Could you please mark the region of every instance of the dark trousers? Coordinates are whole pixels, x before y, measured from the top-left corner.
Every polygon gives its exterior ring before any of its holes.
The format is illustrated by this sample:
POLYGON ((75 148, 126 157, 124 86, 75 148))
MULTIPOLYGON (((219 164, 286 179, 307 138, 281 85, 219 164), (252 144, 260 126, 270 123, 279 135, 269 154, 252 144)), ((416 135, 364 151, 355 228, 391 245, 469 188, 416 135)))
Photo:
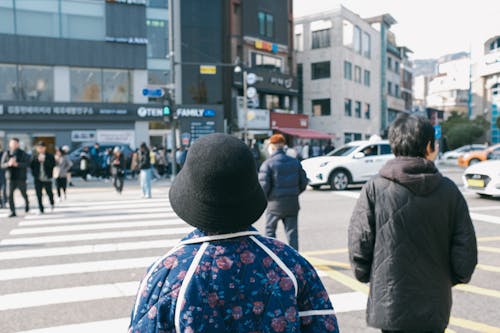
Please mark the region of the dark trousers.
POLYGON ((124 185, 124 176, 121 176, 115 175, 113 180, 113 184, 117 192, 120 193, 122 192, 124 185))
POLYGON ((298 251, 298 216, 280 216, 266 211, 266 236, 276 238, 276 233, 277 225, 280 220, 282 220, 284 225, 286 235, 289 245, 298 251))
POLYGON ((61 198, 61 189, 63 194, 66 196, 67 184, 67 178, 65 177, 60 177, 56 178, 56 188, 58 197, 61 198))
POLYGON ((6 206, 7 200, 6 180, 3 174, 0 174, 0 208, 3 208, 5 204, 6 206))
POLYGON ((40 212, 44 212, 43 199, 42 192, 44 189, 47 195, 48 195, 51 206, 54 206, 54 198, 52 188, 52 182, 50 181, 43 182, 39 180, 35 180, 35 189, 39 207, 40 212))
POLYGON ((392 331, 382 330, 382 333, 444 333, 444 331, 392 331))
POLYGON ((24 199, 25 203, 25 210, 28 211, 29 209, 29 202, 27 194, 27 185, 26 180, 10 180, 10 178, 7 182, 8 186, 8 193, 9 207, 12 213, 15 214, 15 210, 14 193, 16 189, 19 189, 24 199))

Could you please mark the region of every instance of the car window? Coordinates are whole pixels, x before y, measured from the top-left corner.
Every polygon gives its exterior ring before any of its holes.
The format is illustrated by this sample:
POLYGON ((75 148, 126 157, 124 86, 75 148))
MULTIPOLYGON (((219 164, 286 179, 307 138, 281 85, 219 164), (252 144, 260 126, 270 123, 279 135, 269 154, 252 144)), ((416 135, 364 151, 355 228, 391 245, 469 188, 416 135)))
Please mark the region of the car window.
POLYGON ((379 155, 388 155, 392 154, 392 152, 391 148, 389 144, 383 144, 381 145, 380 146, 380 151, 379 155))
POLYGON ((376 156, 378 153, 378 145, 371 145, 362 149, 361 152, 364 153, 365 157, 376 156))
POLYGON ((358 146, 344 146, 328 154, 328 156, 347 156, 352 153, 352 152, 358 148, 358 146))

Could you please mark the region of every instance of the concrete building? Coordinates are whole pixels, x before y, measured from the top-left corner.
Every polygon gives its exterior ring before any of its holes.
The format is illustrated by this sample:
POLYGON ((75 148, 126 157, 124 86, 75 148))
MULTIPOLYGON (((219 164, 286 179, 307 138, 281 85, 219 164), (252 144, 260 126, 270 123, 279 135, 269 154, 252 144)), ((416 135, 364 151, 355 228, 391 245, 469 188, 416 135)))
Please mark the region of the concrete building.
POLYGON ((500 115, 500 35, 489 38, 484 44, 484 55, 477 65, 478 83, 475 87, 481 87, 474 90, 474 106, 476 114, 486 114, 491 122, 490 139, 491 143, 500 143, 500 130, 497 126, 497 122, 500 115))
POLYGON ((364 139, 380 132, 380 95, 379 91, 380 77, 380 40, 379 33, 370 24, 354 13, 342 6, 333 11, 295 19, 295 29, 298 70, 298 74, 302 79, 302 112, 311 116, 310 121, 311 128, 332 134, 335 140, 335 146, 354 140, 364 139))
MULTIPOLYGON (((163 74, 169 67, 165 61, 167 40, 167 0, 131 0, 127 1, 77 0, 45 0, 29 1, 13 0, 0 2, 0 114, 0 143, 11 137, 19 137, 26 148, 30 149, 35 141, 42 139, 48 143, 50 149, 65 144, 75 147, 87 142, 121 142, 136 146, 143 141, 149 142, 156 124, 162 123, 162 109, 160 105, 152 104, 140 93, 149 84, 165 85, 166 81, 163 74)), ((164 142, 162 133, 159 142, 164 142)))
POLYGON ((426 98, 426 106, 441 110, 445 112, 445 117, 452 111, 456 111, 467 115, 468 107, 471 63, 468 55, 465 55, 460 58, 444 61, 440 61, 438 65, 438 74, 429 81, 428 90, 428 94, 426 98))
POLYGON ((409 49, 402 47, 398 47, 394 35, 389 29, 396 21, 388 14, 368 19, 362 18, 345 7, 341 6, 333 11, 295 18, 295 47, 297 52, 298 76, 301 80, 301 98, 299 99, 300 111, 311 116, 310 123, 312 128, 334 135, 336 146, 350 141, 363 139, 375 134, 381 134, 398 113, 411 109, 411 64, 408 58, 409 49))

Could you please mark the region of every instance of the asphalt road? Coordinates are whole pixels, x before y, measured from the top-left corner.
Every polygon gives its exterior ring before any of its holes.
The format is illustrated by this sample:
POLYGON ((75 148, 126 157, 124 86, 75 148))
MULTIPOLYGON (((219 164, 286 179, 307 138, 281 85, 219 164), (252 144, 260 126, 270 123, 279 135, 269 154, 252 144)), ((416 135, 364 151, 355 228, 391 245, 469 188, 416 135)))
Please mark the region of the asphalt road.
MULTIPOLYGON (((7 210, 0 210, 0 332, 122 332, 126 331, 129 316, 138 282, 153 259, 164 253, 189 231, 189 227, 173 214, 168 204, 168 183, 160 182, 154 184, 153 200, 141 199, 137 183, 127 183, 123 196, 116 195, 107 184, 91 182, 70 189, 68 200, 57 205, 55 212, 40 216, 30 214, 13 220, 5 218, 7 210)), ((360 187, 345 192, 317 191, 308 190, 301 198, 302 208, 299 219, 300 250, 316 267, 334 303, 342 332, 377 332, 365 326, 365 311, 367 286, 355 281, 349 267, 346 245, 347 227, 360 187)), ((500 201, 481 199, 465 192, 474 220, 479 241, 480 263, 470 285, 455 287, 453 312, 449 332, 500 332, 500 201)), ((442 171, 460 185, 461 170, 446 168, 442 171)), ((278 238, 285 240, 283 230, 280 225, 278 238)), ((264 230, 263 220, 255 224, 259 230, 264 230)), ((31 190, 31 202, 35 203, 31 190)))

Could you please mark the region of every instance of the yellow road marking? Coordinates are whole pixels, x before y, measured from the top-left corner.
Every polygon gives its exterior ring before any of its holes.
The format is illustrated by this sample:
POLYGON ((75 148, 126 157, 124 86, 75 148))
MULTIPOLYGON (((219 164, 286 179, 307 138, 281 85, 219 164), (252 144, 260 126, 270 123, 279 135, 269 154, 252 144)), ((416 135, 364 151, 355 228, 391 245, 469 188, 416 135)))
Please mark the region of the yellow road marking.
POLYGON ((478 246, 478 250, 480 251, 487 252, 496 253, 500 253, 500 248, 492 247, 490 247, 478 246))
POLYGON ((500 241, 500 236, 495 236, 497 237, 481 237, 477 239, 480 242, 485 242, 500 241))
POLYGON ((445 332, 446 333, 457 333, 455 331, 450 329, 446 329, 445 332))
POLYGON ((455 289, 466 292, 482 295, 492 297, 500 298, 500 291, 469 285, 458 285, 453 288, 455 289))
POLYGON ((304 257, 313 264, 313 266, 321 265, 325 265, 343 268, 346 269, 350 269, 351 267, 351 265, 347 263, 336 261, 327 260, 318 258, 313 258, 306 255, 304 257))
POLYGON ((318 255, 331 254, 335 254, 348 253, 348 249, 346 248, 343 248, 339 249, 333 249, 323 250, 313 251, 301 252, 302 255, 318 255))
MULTIPOLYGON (((325 265, 319 264, 326 261, 316 258, 309 258, 310 262, 314 265, 314 261, 315 262, 320 265, 314 267, 323 271, 331 278, 355 291, 361 292, 365 294, 369 294, 369 286, 365 284, 361 283, 347 275, 343 273, 337 271, 325 265)), ((463 328, 468 329, 475 332, 490 333, 500 333, 500 328, 477 322, 461 318, 451 317, 450 320, 450 325, 463 328)), ((452 333, 452 330, 447 330, 448 333, 452 333)), ((480 288, 482 292, 484 292, 484 288, 480 288)), ((456 288, 461 286, 457 286, 456 288)))

